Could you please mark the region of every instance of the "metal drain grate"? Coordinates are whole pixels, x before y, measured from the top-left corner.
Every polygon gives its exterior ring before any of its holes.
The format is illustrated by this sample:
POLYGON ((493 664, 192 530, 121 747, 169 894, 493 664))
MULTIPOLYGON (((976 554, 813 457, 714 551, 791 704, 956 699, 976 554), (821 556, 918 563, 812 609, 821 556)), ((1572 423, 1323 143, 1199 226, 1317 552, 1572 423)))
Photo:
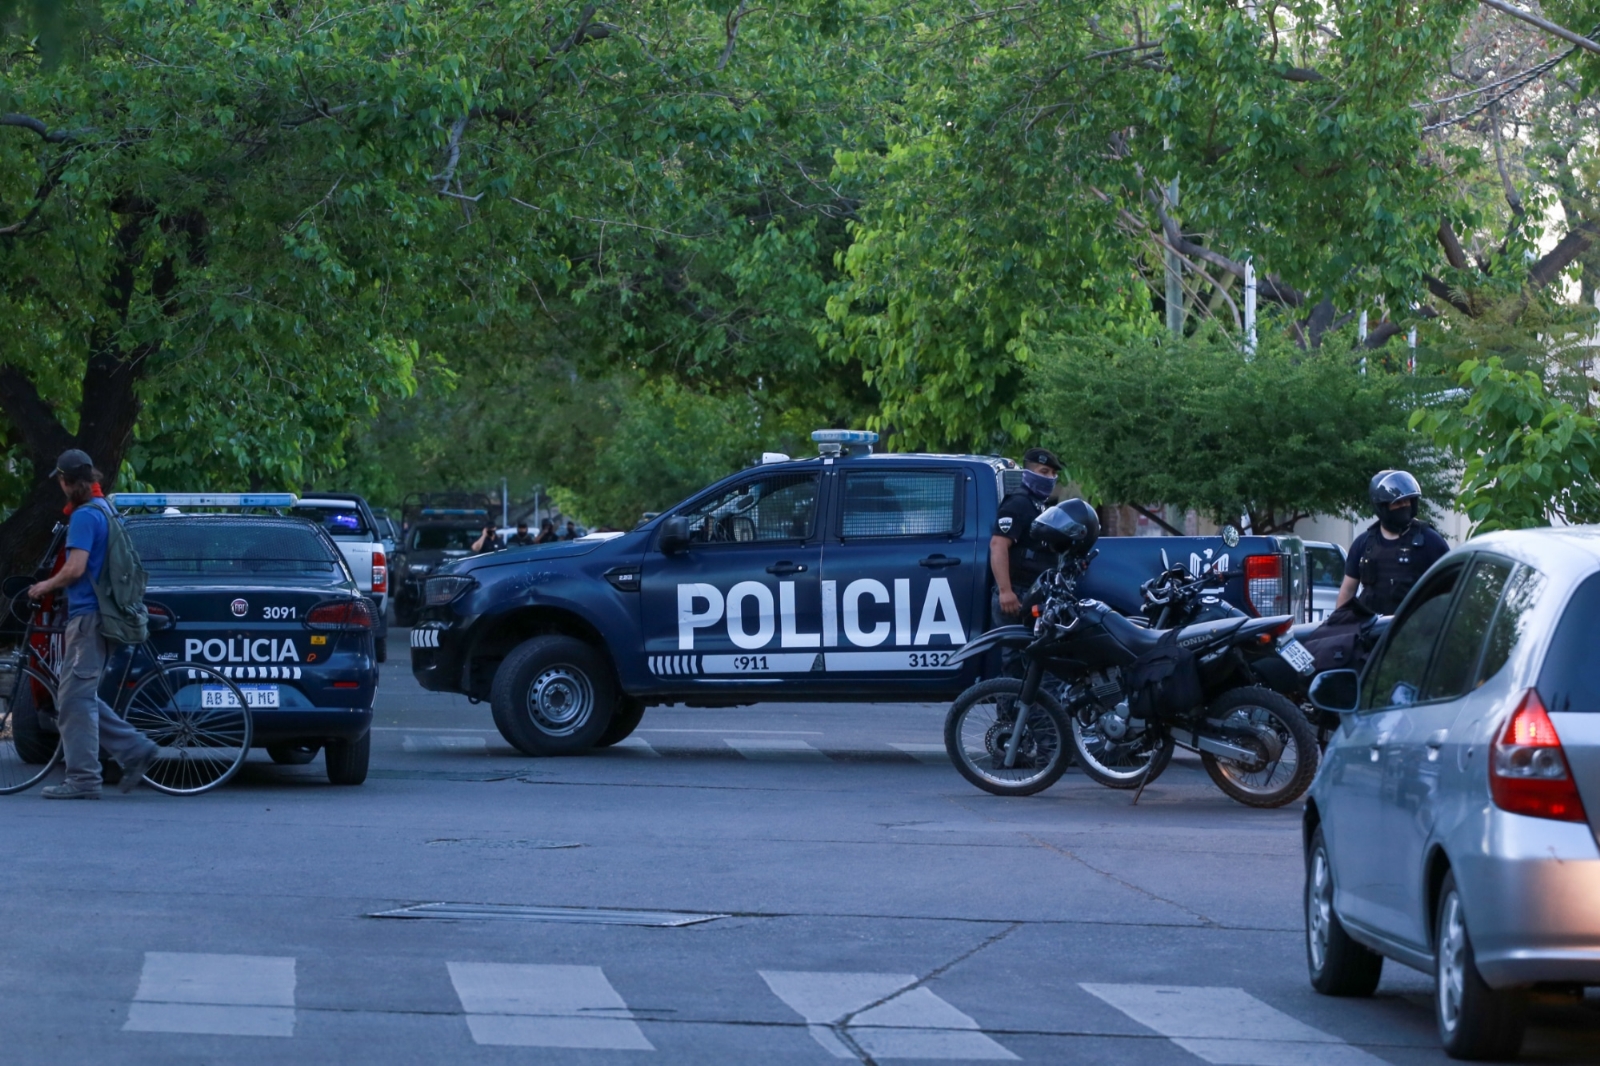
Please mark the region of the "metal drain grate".
POLYGON ((509 921, 668 927, 688 926, 731 916, 731 914, 566 907, 552 907, 441 902, 423 904, 368 914, 373 918, 424 919, 454 921, 509 921))

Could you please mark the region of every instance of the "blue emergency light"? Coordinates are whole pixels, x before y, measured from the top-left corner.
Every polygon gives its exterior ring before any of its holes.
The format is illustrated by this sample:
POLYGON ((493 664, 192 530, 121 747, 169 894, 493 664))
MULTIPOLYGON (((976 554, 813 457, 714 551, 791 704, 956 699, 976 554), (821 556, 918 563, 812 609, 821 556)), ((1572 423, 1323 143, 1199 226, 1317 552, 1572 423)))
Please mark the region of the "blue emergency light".
POLYGON ((879 439, 879 435, 872 431, 833 429, 824 429, 811 432, 811 439, 817 443, 858 444, 869 444, 876 443, 879 439))
POLYGON ((488 513, 485 509, 437 508, 424 508, 418 513, 422 516, 483 516, 488 513))
POLYGON ((116 493, 109 497, 114 506, 127 508, 138 507, 167 508, 198 507, 242 508, 253 507, 283 508, 296 506, 299 498, 293 493, 116 493))

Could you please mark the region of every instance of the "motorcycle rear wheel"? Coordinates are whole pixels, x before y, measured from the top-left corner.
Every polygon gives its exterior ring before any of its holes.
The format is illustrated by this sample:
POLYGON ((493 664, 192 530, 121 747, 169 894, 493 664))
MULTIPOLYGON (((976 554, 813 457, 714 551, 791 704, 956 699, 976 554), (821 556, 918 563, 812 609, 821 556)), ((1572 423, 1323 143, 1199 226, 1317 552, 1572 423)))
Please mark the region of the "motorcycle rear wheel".
POLYGON ((1170 764, 1176 745, 1169 732, 1152 726, 1140 740, 1141 744, 1126 751, 1114 751, 1119 746, 1100 735, 1096 721, 1085 725, 1077 713, 1068 714, 1076 762, 1086 775, 1100 785, 1115 789, 1132 789, 1153 783, 1170 764), (1107 755, 1107 747, 1113 748, 1113 754, 1107 755))
POLYGON ((1066 718, 1055 698, 1042 688, 1023 716, 1024 730, 1012 768, 1003 766, 1005 751, 1018 716, 1016 707, 1024 682, 1016 678, 1002 677, 975 684, 955 699, 945 721, 946 751, 959 773, 974 786, 995 795, 1014 796, 1032 795, 1048 788, 1060 778, 1071 762, 1070 733, 1066 718))
POLYGON ((1223 793, 1244 805, 1261 808, 1281 807, 1299 798, 1310 786, 1319 763, 1319 751, 1315 729, 1296 705, 1280 694, 1258 686, 1231 689, 1212 703, 1205 713, 1208 720, 1229 725, 1236 743, 1251 729, 1262 735, 1260 740, 1246 741, 1267 751, 1266 730, 1272 734, 1273 742, 1280 747, 1276 758, 1252 767, 1202 751, 1201 761, 1211 779, 1223 793))

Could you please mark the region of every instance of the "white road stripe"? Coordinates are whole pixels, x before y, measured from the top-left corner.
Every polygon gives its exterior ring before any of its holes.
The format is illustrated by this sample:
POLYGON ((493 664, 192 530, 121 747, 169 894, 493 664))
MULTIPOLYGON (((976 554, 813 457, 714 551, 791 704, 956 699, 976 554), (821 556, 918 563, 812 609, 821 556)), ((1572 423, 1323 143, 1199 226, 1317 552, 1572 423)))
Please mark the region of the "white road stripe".
POLYGON ((905 974, 761 971, 761 975, 773 992, 807 1021, 809 1030, 817 1042, 837 1058, 857 1058, 835 1031, 838 1025, 875 1060, 906 1059, 1014 1060, 1018 1057, 980 1031, 979 1023, 925 987, 916 987, 917 977, 905 974))
POLYGON ((1382 1066, 1384 1061, 1335 1037, 1301 1022, 1235 987, 1084 983, 1081 987, 1145 1026, 1171 1039, 1174 1043, 1207 1062, 1224 1066, 1382 1066))
POLYGON ((946 748, 943 744, 926 743, 895 743, 891 742, 890 746, 924 763, 949 765, 950 761, 946 748))
POLYGON ((479 1045, 634 1050, 655 1050, 633 1019, 624 1002, 598 966, 536 965, 448 962, 448 969, 475 1042, 479 1045))
POLYGON ((630 736, 612 746, 617 749, 624 750, 645 757, 660 757, 658 752, 645 740, 636 736, 630 736))
POLYGON ((421 736, 405 735, 402 741, 403 751, 416 753, 429 752, 470 752, 481 753, 486 751, 486 740, 480 736, 421 736))
POLYGON ((805 741, 790 739, 725 738, 724 743, 748 759, 759 760, 790 760, 829 761, 826 755, 805 741))
POLYGON ((222 1035, 291 1037, 294 1031, 295 958, 215 954, 146 952, 138 989, 123 1028, 127 1031, 193 1033, 222 1035))

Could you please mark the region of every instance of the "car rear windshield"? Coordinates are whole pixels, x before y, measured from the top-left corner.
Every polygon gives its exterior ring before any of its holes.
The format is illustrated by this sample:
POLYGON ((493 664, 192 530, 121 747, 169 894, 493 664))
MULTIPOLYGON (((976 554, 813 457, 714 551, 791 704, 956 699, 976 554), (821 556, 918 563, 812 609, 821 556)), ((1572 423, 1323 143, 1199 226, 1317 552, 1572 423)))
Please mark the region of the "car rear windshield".
POLYGON ((1580 584, 1567 606, 1556 629, 1536 686, 1547 709, 1553 712, 1600 712, 1600 670, 1596 666, 1596 653, 1600 648, 1600 573, 1592 575, 1580 584))
POLYGON ((315 529, 305 523, 267 518, 186 518, 174 516, 158 516, 128 522, 127 528, 146 570, 153 576, 188 575, 198 577, 257 576, 301 576, 327 579, 340 573, 339 557, 315 529))
POLYGON ((430 526, 415 527, 410 534, 409 549, 427 551, 434 550, 471 550, 472 545, 481 533, 481 528, 457 528, 430 526))
POLYGON ((333 537, 371 537, 371 531, 364 519, 359 507, 349 506, 302 506, 290 509, 288 513, 297 517, 307 518, 320 524, 333 537))

